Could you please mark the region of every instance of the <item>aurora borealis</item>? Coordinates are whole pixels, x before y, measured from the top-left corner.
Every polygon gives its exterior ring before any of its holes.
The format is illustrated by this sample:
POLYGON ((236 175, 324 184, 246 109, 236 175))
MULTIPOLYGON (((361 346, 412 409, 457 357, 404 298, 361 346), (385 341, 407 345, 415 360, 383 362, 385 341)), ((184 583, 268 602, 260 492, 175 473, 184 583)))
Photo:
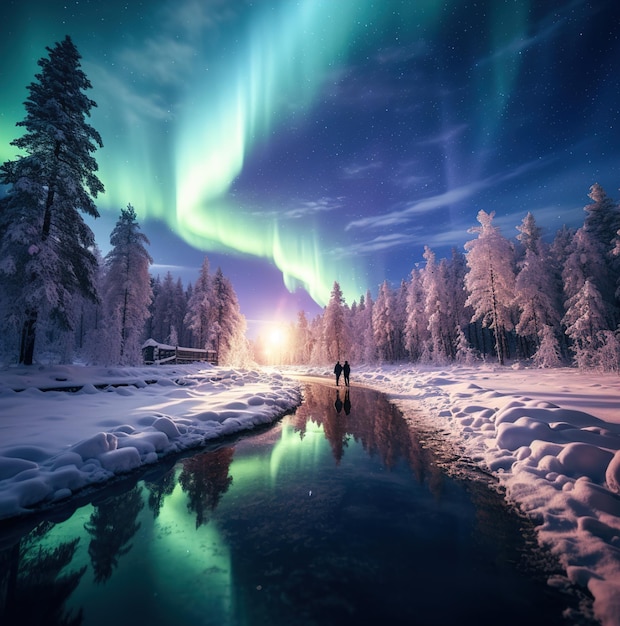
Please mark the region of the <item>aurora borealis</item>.
POLYGON ((598 181, 613 198, 620 182, 620 49, 617 1, 463 0, 293 0, 155 0, 151 2, 11 0, 3 4, 0 77, 0 161, 15 156, 9 142, 16 137, 15 123, 24 118, 23 100, 46 48, 69 33, 82 55, 82 65, 93 85, 90 95, 98 104, 91 122, 103 136, 104 148, 96 154, 106 191, 97 201, 103 217, 92 225, 104 254, 111 228, 123 206, 134 205, 157 266, 185 269, 184 280, 195 280, 204 254, 231 278, 246 317, 272 317, 288 291, 305 290, 319 306, 327 302, 334 280, 338 280, 349 303, 387 278, 397 285, 421 259, 425 244, 444 257, 453 245, 461 250, 480 209, 497 211, 496 222, 510 238, 528 210, 551 237, 561 225, 580 226, 589 186, 598 181))

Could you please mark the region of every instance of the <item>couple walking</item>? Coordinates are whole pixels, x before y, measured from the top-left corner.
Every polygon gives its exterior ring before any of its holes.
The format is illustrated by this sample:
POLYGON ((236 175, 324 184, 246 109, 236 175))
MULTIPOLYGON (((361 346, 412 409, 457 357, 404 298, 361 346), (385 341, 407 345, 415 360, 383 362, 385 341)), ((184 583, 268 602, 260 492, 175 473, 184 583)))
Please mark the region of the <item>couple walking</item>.
POLYGON ((344 364, 345 365, 341 365, 339 359, 334 368, 334 373, 336 377, 336 385, 339 386, 339 380, 342 373, 344 376, 344 381, 346 386, 349 386, 350 366, 346 360, 344 364))

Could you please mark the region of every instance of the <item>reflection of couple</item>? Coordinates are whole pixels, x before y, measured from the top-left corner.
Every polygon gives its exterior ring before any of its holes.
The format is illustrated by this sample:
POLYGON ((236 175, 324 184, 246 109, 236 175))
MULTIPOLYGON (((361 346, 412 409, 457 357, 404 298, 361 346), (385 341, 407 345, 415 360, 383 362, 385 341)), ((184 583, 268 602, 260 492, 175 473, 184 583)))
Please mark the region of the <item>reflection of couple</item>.
POLYGON ((337 413, 340 414, 340 413, 344 407, 345 414, 349 416, 351 409, 351 404, 349 394, 348 388, 345 392, 345 396, 344 403, 340 398, 340 393, 338 389, 336 394, 335 408, 337 413))

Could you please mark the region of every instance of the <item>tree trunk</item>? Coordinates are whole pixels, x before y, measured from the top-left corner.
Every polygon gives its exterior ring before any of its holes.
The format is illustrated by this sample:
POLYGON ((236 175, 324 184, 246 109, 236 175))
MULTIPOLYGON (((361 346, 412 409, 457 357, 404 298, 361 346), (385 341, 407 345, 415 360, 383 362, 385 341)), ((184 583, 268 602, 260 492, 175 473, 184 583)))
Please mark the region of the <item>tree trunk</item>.
POLYGON ((32 365, 33 361, 35 340, 36 332, 37 312, 32 310, 27 312, 26 320, 24 322, 22 328, 20 344, 20 355, 19 364, 32 365))

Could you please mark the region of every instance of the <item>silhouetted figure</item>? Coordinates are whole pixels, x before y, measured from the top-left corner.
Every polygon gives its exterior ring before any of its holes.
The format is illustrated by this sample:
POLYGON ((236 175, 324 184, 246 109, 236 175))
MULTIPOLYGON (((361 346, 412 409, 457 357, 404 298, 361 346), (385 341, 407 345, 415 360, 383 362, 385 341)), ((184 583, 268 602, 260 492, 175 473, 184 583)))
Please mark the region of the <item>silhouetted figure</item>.
POLYGON ((346 360, 342 369, 344 376, 344 381, 346 386, 349 386, 350 366, 346 360))
POLYGON ((344 410, 346 415, 349 415, 351 410, 351 404, 349 395, 349 391, 348 388, 345 392, 344 406, 344 410))
POLYGON ((340 414, 341 411, 343 407, 343 403, 341 399, 340 398, 339 391, 337 390, 336 400, 334 404, 337 413, 340 414))
POLYGON ((343 367, 338 360, 334 368, 334 373, 336 377, 336 385, 339 386, 339 380, 343 370, 343 367))

